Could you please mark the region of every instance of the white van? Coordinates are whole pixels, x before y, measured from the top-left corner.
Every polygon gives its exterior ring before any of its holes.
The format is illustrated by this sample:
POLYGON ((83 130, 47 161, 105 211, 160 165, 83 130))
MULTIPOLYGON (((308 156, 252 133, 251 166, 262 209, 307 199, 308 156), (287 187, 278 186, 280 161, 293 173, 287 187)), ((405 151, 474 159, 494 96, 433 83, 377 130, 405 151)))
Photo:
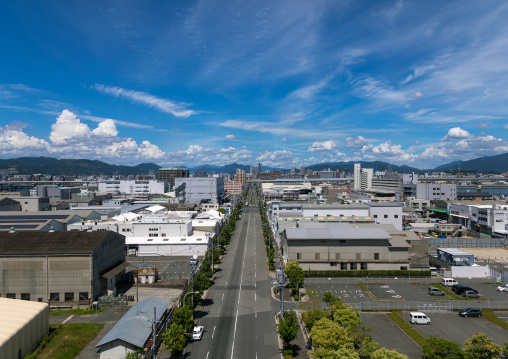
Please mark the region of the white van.
POLYGON ((431 276, 436 276, 438 275, 437 268, 435 267, 428 267, 430 268, 431 276))
POLYGON ((427 317, 426 314, 425 314, 421 312, 410 312, 410 317, 409 322, 412 324, 426 324, 430 325, 431 323, 430 318, 427 317))
POLYGON ((190 264, 193 265, 197 265, 199 261, 198 255, 193 255, 193 256, 190 261, 190 264))
POLYGON ((455 279, 451 278, 443 278, 442 281, 442 285, 448 287, 450 287, 454 285, 457 285, 458 283, 455 279))

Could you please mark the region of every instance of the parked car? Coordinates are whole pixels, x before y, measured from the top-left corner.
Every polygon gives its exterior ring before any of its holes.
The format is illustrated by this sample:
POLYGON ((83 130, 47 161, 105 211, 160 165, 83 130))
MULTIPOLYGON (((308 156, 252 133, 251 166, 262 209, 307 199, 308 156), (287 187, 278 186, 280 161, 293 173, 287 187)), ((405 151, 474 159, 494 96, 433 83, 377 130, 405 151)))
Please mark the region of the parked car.
POLYGON ((504 292, 508 292, 508 285, 504 284, 505 285, 501 285, 497 287, 497 291, 504 292))
POLYGON ((462 317, 480 317, 481 319, 482 315, 481 310, 477 308, 466 308, 466 309, 459 311, 458 315, 462 317))
POLYGON ((428 293, 429 295, 433 295, 444 296, 445 294, 441 289, 434 287, 430 286, 428 289, 428 293))
POLYGON ((201 340, 204 330, 204 326, 195 326, 193 329, 192 335, 192 339, 195 340, 201 340))
POLYGON ((452 286, 452 291, 458 295, 463 295, 461 294, 467 290, 470 290, 477 291, 472 288, 467 286, 459 285, 457 284, 452 286))
POLYGON ((464 297, 471 298, 479 298, 480 296, 478 292, 474 290, 467 290, 462 293, 462 294, 464 297))
POLYGON ((425 324, 429 325, 431 324, 431 320, 424 313, 420 312, 410 312, 410 317, 409 322, 412 324, 425 324))
POLYGON ((454 285, 457 285, 458 283, 455 279, 451 278, 442 278, 442 285, 450 287, 454 285))

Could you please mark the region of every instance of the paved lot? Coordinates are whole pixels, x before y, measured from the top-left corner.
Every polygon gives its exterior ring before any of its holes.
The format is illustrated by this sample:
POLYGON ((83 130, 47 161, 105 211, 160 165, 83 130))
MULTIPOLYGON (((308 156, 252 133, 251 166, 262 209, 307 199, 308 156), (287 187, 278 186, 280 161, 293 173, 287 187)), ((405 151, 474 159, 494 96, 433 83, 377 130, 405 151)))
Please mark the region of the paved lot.
POLYGON ((379 343, 381 347, 391 350, 395 349, 400 353, 407 355, 410 359, 417 358, 421 358, 422 354, 421 348, 395 324, 392 321, 385 313, 367 313, 361 313, 361 317, 365 324, 373 330, 372 337, 374 341, 379 343))
MULTIPOLYGON (((414 328, 420 332, 423 336, 428 337, 432 335, 451 340, 462 345, 465 340, 470 338, 476 333, 484 333, 496 343, 501 345, 508 340, 508 332, 487 320, 483 318, 469 317, 467 318, 459 317, 455 311, 450 313, 427 313, 432 322, 432 325, 413 325, 414 328)), ((410 316, 408 314, 406 318, 410 316)))
POLYGON ((129 267, 125 270, 127 271, 136 270, 136 267, 140 267, 144 263, 158 265, 159 275, 161 280, 180 279, 190 279, 192 266, 190 264, 190 257, 187 256, 183 257, 160 257, 162 256, 138 257, 128 256, 126 260, 134 265, 129 267))
POLYGON ((334 296, 339 297, 343 301, 348 303, 353 302, 357 303, 362 302, 373 301, 358 284, 342 284, 326 283, 324 284, 310 285, 306 285, 306 290, 315 290, 321 298, 324 293, 328 291, 332 293, 334 296))

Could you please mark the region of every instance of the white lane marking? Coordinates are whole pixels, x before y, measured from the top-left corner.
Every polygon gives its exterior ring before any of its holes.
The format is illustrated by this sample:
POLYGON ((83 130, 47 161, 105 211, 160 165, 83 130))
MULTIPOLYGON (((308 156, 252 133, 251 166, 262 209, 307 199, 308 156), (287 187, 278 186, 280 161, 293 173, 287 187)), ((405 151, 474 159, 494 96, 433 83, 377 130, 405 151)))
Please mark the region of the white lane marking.
MULTIPOLYGON (((238 317, 239 305, 241 294, 241 289, 243 281, 243 277, 245 261, 245 257, 247 245, 245 242, 244 251, 242 262, 242 271, 240 284, 239 289, 238 303, 236 316, 235 319, 235 324, 233 337, 233 341, 231 355, 231 359, 233 359, 234 349, 236 334, 237 323, 238 317)), ((249 233, 249 226, 250 222, 248 222, 247 233, 249 233)), ((247 238, 246 236, 246 240, 247 242, 247 238)))
POLYGON ((226 288, 227 286, 227 280, 225 286, 226 288))
POLYGON ((222 308, 219 308, 217 316, 218 318, 220 314, 220 309, 222 308))
POLYGON ((213 339, 216 327, 215 325, 213 331, 212 335, 212 339, 213 339))
POLYGON ((223 301, 224 298, 224 294, 223 292, 222 299, 223 301))
POLYGON ((208 358, 209 352, 207 352, 206 359, 208 358))
POLYGON ((255 292, 255 301, 257 301, 257 297, 255 292))
POLYGON ((63 321, 62 324, 64 324, 68 321, 74 317, 74 315, 71 315, 63 321))

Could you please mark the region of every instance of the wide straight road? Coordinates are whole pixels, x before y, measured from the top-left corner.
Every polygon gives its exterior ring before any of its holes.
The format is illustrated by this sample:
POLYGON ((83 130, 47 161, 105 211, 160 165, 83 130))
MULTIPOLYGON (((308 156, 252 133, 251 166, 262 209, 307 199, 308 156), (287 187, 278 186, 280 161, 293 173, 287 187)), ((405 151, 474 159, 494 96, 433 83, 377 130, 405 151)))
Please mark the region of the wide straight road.
MULTIPOLYGON (((187 357, 205 359, 230 359, 234 358, 249 359, 261 359, 280 358, 275 322, 275 314, 278 309, 278 302, 272 299, 270 292, 271 282, 268 273, 265 248, 262 237, 262 230, 258 207, 256 202, 251 206, 244 206, 241 220, 237 221, 236 227, 226 253, 220 266, 221 270, 216 275, 215 283, 209 292, 208 297, 210 304, 204 307, 205 312, 198 324, 205 326, 205 332, 201 341, 190 343, 186 348, 187 357)), ((250 194, 246 197, 250 200, 250 194)))

